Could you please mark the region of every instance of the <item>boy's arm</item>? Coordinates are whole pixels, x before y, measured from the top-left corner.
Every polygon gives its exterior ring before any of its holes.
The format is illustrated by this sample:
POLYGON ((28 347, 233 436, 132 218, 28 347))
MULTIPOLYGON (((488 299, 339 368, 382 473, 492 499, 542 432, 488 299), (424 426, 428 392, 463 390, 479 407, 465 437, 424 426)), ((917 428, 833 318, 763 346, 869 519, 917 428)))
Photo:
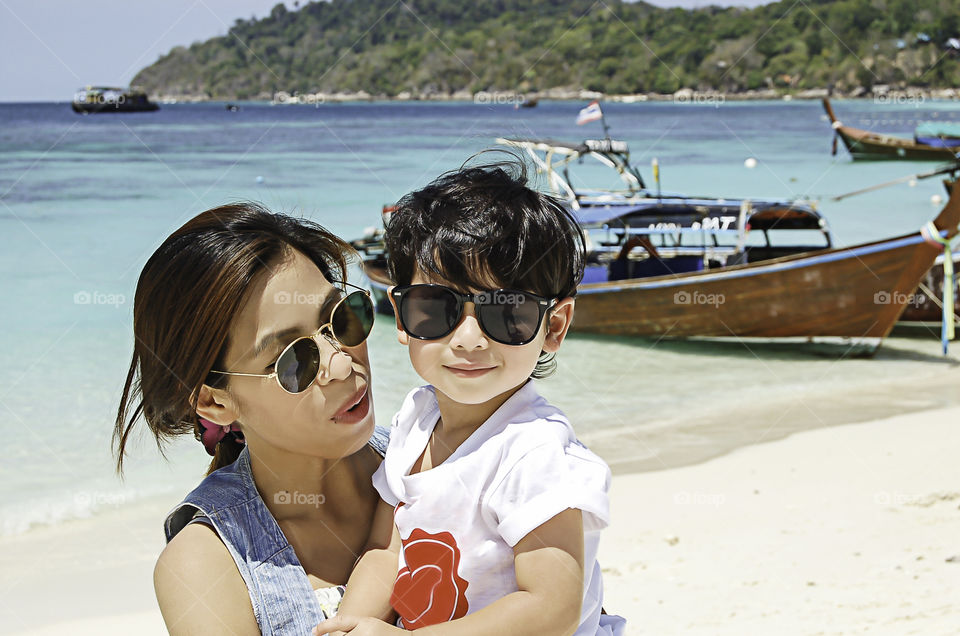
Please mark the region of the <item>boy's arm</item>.
POLYGON ((389 622, 395 615, 389 601, 397 575, 398 557, 401 546, 400 538, 394 522, 394 508, 389 504, 381 500, 375 513, 370 535, 364 553, 360 558, 349 578, 338 614, 361 617, 375 617, 389 622))
MULTIPOLYGON (((567 509, 533 530, 514 546, 516 579, 519 591, 508 594, 485 608, 456 620, 419 629, 412 632, 421 636, 527 636, 568 636, 576 631, 580 621, 583 592, 583 529, 582 512, 578 509, 567 509)), ((349 631, 350 635, 393 634, 397 629, 381 622, 355 618, 349 613, 343 612, 335 618, 322 624, 324 629, 349 631)))

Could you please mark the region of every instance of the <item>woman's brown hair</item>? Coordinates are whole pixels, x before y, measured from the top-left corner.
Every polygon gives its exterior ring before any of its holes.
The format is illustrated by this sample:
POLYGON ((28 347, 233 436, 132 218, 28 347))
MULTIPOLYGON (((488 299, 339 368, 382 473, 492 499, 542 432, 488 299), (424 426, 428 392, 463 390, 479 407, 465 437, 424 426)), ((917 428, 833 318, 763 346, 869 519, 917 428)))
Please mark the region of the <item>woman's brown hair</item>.
MULTIPOLYGON (((179 435, 191 433, 199 440, 201 431, 196 411, 199 388, 204 384, 218 389, 226 386, 228 377, 209 372, 223 364, 231 324, 247 300, 250 285, 296 249, 312 260, 328 280, 344 280, 348 258, 355 254, 349 245, 314 222, 271 212, 257 203, 241 202, 214 208, 199 214, 168 237, 147 261, 138 281, 134 303, 134 351, 122 393, 113 436, 117 472, 122 474, 125 449, 136 422, 142 415, 163 454, 164 443, 179 435)), ((217 445, 208 473, 233 462, 244 447, 230 434, 217 445)))

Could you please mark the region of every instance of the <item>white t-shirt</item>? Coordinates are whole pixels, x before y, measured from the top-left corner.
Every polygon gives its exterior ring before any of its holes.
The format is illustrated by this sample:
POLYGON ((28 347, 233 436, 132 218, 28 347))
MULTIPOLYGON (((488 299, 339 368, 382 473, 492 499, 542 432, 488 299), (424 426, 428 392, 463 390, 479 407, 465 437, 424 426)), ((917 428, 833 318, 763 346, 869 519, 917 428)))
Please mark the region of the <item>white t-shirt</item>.
POLYGON ((449 621, 479 610, 517 589, 513 548, 529 532, 568 508, 582 510, 584 530, 584 591, 581 620, 576 636, 623 633, 625 621, 621 617, 601 614, 603 592, 600 567, 596 559, 601 529, 609 524, 608 493, 611 478, 608 466, 578 441, 565 415, 537 394, 532 380, 515 393, 440 465, 412 476, 409 472, 426 447, 440 414, 434 387, 428 386, 412 390, 395 416, 385 459, 372 479, 383 500, 396 507, 395 520, 403 543, 392 601, 407 629, 449 621))

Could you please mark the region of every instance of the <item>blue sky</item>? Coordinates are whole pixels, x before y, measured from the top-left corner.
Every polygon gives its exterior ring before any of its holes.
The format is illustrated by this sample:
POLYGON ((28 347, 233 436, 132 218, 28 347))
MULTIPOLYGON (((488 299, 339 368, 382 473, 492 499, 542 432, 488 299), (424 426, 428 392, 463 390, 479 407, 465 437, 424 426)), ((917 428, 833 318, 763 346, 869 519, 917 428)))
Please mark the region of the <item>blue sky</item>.
MULTIPOLYGON (((263 17, 279 0, 164 0, 160 2, 140 0, 0 0, 0 101, 68 101, 78 87, 89 84, 127 85, 138 70, 148 65, 175 46, 189 44, 223 34, 237 18, 263 17)), ((764 4, 767 0, 653 0, 654 5, 696 7, 710 4, 752 6, 764 4)))

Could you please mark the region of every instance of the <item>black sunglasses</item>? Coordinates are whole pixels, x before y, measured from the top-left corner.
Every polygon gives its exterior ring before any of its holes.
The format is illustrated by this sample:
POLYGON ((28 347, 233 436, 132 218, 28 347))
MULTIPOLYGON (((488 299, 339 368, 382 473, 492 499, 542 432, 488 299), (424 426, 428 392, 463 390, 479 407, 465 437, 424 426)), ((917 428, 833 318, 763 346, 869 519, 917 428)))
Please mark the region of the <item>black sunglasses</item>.
POLYGON ((465 294, 445 286, 433 284, 417 284, 393 288, 391 293, 398 309, 400 323, 405 332, 416 339, 429 340, 442 338, 452 332, 461 321, 465 302, 472 302, 479 326, 486 335, 498 343, 517 346, 529 343, 537 336, 544 314, 559 301, 523 291, 500 289, 474 294, 465 294))
MULTIPOLYGON (((298 338, 285 347, 274 364, 274 371, 269 374, 260 374, 229 372, 211 370, 211 372, 223 375, 270 378, 275 377, 281 388, 288 393, 295 394, 303 392, 314 382, 321 370, 321 352, 316 338, 322 334, 339 351, 341 346, 356 347, 365 341, 370 334, 374 321, 374 306, 369 294, 366 290, 357 287, 357 290, 341 298, 332 309, 329 321, 323 325, 312 335, 298 338)), ((341 282, 340 284, 352 287, 356 286, 341 282)))

